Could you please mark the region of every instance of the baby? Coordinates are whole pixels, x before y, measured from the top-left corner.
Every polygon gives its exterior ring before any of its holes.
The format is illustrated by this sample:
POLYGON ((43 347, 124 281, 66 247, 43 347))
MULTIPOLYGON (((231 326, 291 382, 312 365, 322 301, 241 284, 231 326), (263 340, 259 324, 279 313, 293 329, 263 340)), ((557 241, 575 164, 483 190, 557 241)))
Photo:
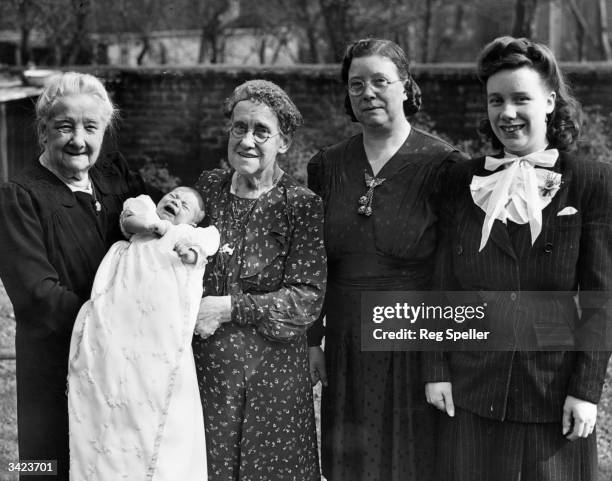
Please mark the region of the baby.
POLYGON ((204 216, 202 199, 196 190, 186 187, 178 187, 163 197, 156 207, 147 195, 126 200, 121 217, 121 229, 129 240, 115 243, 104 258, 96 274, 90 300, 82 306, 74 326, 70 348, 68 384, 70 447, 70 481, 100 479, 207 480, 203 416, 191 347, 191 342, 202 293, 202 280, 207 257, 215 253, 219 245, 219 233, 215 227, 195 228, 204 216))

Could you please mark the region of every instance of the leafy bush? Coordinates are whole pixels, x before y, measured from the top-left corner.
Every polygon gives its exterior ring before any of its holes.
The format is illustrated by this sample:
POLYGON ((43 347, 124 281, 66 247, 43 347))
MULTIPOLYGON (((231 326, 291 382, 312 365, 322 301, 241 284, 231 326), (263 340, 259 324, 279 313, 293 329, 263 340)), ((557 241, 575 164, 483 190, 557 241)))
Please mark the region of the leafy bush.
POLYGON ((583 157, 610 163, 612 162, 612 113, 607 116, 602 114, 599 107, 584 108, 584 122, 580 138, 577 144, 578 154, 583 157))
POLYGON ((141 166, 139 172, 143 179, 147 184, 164 193, 169 192, 180 184, 180 178, 172 175, 166 166, 159 163, 143 155, 140 160, 141 166))

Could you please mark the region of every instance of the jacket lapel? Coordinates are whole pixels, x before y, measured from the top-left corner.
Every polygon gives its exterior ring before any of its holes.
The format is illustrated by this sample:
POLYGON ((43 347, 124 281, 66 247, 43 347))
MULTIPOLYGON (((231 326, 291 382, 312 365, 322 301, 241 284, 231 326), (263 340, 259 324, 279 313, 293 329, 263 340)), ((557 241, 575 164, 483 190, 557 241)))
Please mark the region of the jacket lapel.
MULTIPOLYGON (((486 250, 491 248, 491 244, 493 244, 503 252, 516 260, 517 256, 513 246, 512 242, 508 233, 506 225, 499 220, 495 220, 490 233, 489 239, 482 252, 484 253, 486 250)), ((484 224, 485 214, 483 210, 472 202, 471 208, 471 212, 479 233, 481 233, 483 224, 484 224)), ((480 243, 480 234, 478 237, 480 243)))
POLYGON ((559 160, 551 171, 561 173, 561 184, 559 189, 555 196, 542 212, 543 230, 548 225, 554 223, 558 212, 562 209, 567 206, 568 187, 571 185, 573 173, 571 169, 566 169, 565 164, 568 160, 565 153, 560 153, 559 160))
MULTIPOLYGON (((494 244, 503 252, 516 260, 517 256, 505 224, 499 220, 496 219, 492 227, 488 241, 482 252, 486 251, 490 243, 494 244)), ((485 214, 483 210, 473 202, 470 194, 471 209, 477 220, 477 224, 481 233, 485 218, 485 214)), ((495 173, 484 169, 484 157, 473 173, 473 175, 482 176, 487 176, 495 173)), ((504 167, 500 167, 499 171, 504 167)), ((470 183, 472 177, 470 175, 470 183)))

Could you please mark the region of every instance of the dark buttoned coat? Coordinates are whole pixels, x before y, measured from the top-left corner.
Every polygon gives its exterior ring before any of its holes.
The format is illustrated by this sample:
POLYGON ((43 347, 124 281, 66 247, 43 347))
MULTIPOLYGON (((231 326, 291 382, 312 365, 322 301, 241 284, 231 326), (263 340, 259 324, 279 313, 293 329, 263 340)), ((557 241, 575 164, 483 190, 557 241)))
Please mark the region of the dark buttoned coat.
MULTIPOLYGON (((99 210, 90 195, 71 191, 61 180, 35 160, 28 165, 8 183, 0 185, 0 277, 14 308, 16 323, 16 366, 19 456, 21 460, 57 460, 57 479, 68 479, 68 417, 66 391, 70 337, 79 308, 89 297, 97 267, 110 246, 122 237, 119 227, 119 217, 124 199, 146 192, 142 179, 130 171, 126 162, 118 153, 99 158, 89 172, 99 204, 99 210)), ((31 475, 31 481, 40 478, 31 475)))

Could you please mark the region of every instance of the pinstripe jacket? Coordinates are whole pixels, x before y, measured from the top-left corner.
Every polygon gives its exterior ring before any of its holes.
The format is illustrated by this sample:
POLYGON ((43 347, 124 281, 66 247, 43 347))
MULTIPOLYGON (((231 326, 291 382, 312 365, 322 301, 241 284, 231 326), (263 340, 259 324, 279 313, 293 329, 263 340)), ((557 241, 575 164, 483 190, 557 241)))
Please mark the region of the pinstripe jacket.
POLYGON ((510 340, 505 351, 426 353, 423 370, 425 382, 452 381, 454 404, 474 413, 492 419, 525 422, 554 422, 561 419, 564 400, 568 394, 597 404, 600 399, 609 353, 604 351, 580 350, 555 351, 522 350, 520 345, 530 344, 538 349, 546 349, 562 341, 549 333, 565 329, 570 336, 582 331, 594 333, 600 339, 609 320, 602 309, 584 309, 580 317, 571 296, 560 299, 553 296, 524 296, 524 291, 608 291, 597 297, 609 302, 612 280, 612 165, 577 158, 562 152, 552 171, 562 173, 562 185, 552 201, 542 212, 542 232, 532 246, 529 224, 509 227, 496 220, 486 246, 478 253, 484 212, 472 202, 469 185, 473 175, 486 176, 492 173, 484 169, 484 157, 455 166, 449 177, 449 200, 442 223, 444 231, 436 278, 441 289, 475 291, 486 297, 487 291, 508 291, 496 298, 487 317, 510 340), (557 215, 565 206, 577 209, 573 215, 557 215))

